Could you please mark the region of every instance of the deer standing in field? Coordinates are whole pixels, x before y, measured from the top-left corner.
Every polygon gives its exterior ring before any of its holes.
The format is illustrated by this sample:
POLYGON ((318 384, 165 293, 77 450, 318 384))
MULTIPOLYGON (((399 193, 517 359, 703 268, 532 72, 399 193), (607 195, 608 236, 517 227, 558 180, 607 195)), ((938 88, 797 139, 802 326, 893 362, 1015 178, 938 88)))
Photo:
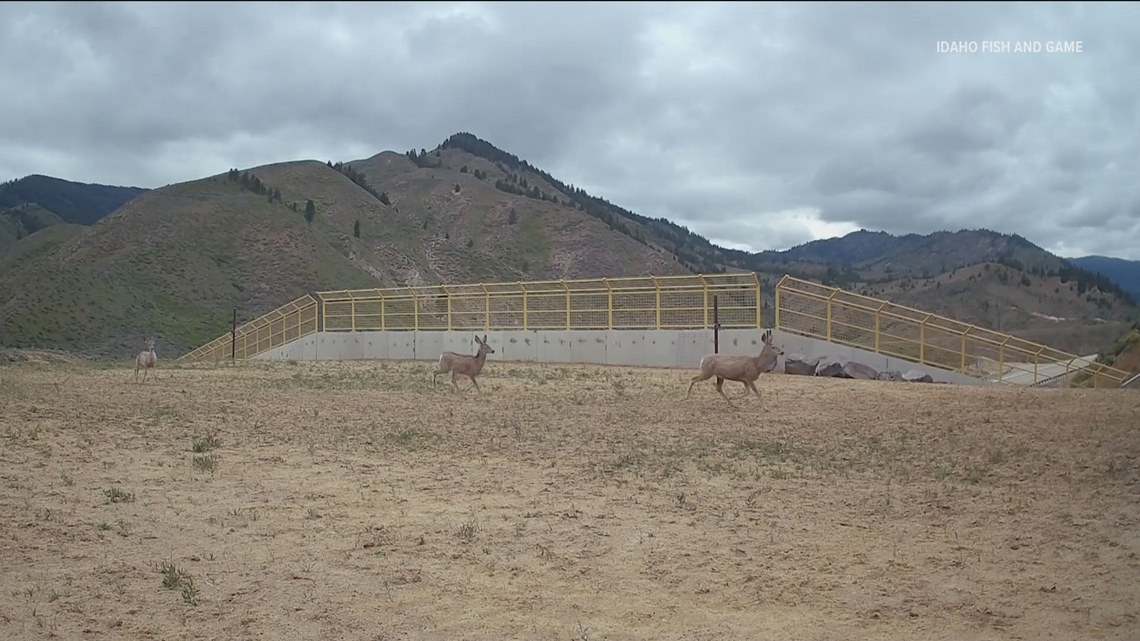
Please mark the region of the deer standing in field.
POLYGON ((472 381, 474 388, 481 394, 475 377, 482 371, 488 354, 494 354, 495 350, 487 344, 487 338, 486 333, 482 340, 476 335, 475 340, 479 347, 478 352, 474 355, 468 355, 451 352, 443 352, 439 358, 437 370, 433 374, 433 389, 436 385, 437 377, 440 374, 450 373, 453 386, 457 393, 459 389, 455 379, 460 375, 469 377, 472 381))
POLYGON ((141 352, 136 356, 135 363, 135 382, 139 383, 138 376, 140 369, 143 371, 143 382, 145 382, 149 370, 155 368, 157 360, 156 354, 154 348, 154 340, 152 336, 146 340, 147 349, 141 352))
POLYGON ((755 356, 739 355, 711 354, 704 356, 700 363, 700 373, 692 378, 686 396, 690 396, 693 384, 716 377, 716 390, 732 405, 731 401, 722 388, 725 380, 740 382, 745 385, 745 397, 750 391, 761 397, 754 383, 761 374, 772 370, 783 350, 772 343, 771 330, 768 330, 761 335, 761 340, 764 346, 759 355, 755 356))

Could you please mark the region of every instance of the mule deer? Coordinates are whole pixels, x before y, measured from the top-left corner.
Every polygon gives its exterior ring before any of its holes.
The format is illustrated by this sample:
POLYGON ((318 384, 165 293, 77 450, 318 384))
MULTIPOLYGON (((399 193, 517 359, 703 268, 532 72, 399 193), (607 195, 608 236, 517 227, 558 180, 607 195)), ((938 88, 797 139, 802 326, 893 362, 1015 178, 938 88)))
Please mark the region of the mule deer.
POLYGON ((143 371, 143 382, 145 382, 149 370, 155 368, 157 360, 154 348, 154 340, 152 336, 146 340, 147 349, 141 352, 136 356, 135 363, 135 382, 139 383, 138 376, 140 369, 143 371))
POLYGON ((482 340, 476 335, 475 340, 479 347, 478 351, 474 356, 449 352, 442 353, 439 359, 437 369, 433 374, 433 389, 436 385, 437 377, 440 374, 450 373, 453 386, 456 392, 460 391, 455 379, 459 374, 470 378, 476 390, 481 394, 476 378, 483 368, 488 354, 494 354, 495 350, 488 345, 486 333, 482 340))
POLYGON ((761 340, 764 346, 758 356, 712 354, 704 356, 700 363, 700 373, 692 378, 686 396, 690 396, 693 384, 716 377, 716 389, 731 405, 731 401, 722 388, 725 380, 740 382, 745 386, 745 397, 750 391, 761 397, 754 383, 761 374, 772 370, 783 350, 772 343, 771 330, 768 330, 761 335, 761 340))

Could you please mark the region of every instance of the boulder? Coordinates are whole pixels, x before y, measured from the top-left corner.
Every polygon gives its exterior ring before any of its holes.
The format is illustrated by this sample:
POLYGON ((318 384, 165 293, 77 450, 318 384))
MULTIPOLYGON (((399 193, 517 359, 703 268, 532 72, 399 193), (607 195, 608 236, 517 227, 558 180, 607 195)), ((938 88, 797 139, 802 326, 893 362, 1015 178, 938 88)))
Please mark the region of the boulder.
POLYGON ((933 379, 931 375, 917 370, 910 370, 902 375, 902 379, 907 382, 928 383, 933 383, 933 379))
POLYGON ((786 357, 784 367, 784 373, 792 375, 803 375, 810 376, 815 375, 817 366, 819 362, 819 358, 808 358, 800 354, 794 353, 786 357))
POLYGON ((849 361, 843 367, 843 372, 846 378, 865 380, 873 380, 878 376, 878 372, 873 368, 862 363, 854 361, 849 361))
POLYGON ((832 377, 847 378, 844 372, 844 363, 842 362, 830 359, 824 359, 818 362, 815 376, 832 377))
POLYGON ((877 380, 894 381, 902 381, 902 374, 897 370, 891 370, 889 371, 878 372, 877 380))

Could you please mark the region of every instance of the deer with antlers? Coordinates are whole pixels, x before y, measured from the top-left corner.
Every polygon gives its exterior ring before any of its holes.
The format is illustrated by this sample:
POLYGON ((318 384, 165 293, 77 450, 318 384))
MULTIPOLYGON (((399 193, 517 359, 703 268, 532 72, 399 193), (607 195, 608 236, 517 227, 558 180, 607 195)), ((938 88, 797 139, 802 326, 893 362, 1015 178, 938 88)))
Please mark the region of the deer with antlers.
POLYGON ((488 354, 494 354, 495 350, 487 343, 486 333, 482 339, 475 335, 475 340, 479 347, 476 355, 468 355, 451 352, 443 352, 439 358, 437 370, 433 374, 433 389, 436 385, 437 375, 450 373, 453 386, 457 393, 459 389, 456 380, 460 375, 469 377, 478 393, 482 394, 475 377, 482 371, 488 354))
POLYGON ((732 405, 731 399, 725 394, 722 387, 725 380, 739 382, 745 385, 745 397, 751 390, 759 399, 761 395, 754 384, 761 374, 773 370, 779 356, 783 354, 783 350, 772 343, 771 330, 767 330, 761 336, 763 348, 758 356, 739 355, 711 354, 702 357, 700 364, 700 373, 692 378, 686 396, 690 395, 694 384, 716 377, 716 390, 732 405))
POLYGON ((146 345, 147 349, 141 352, 136 356, 135 363, 135 382, 139 383, 138 374, 141 369, 143 372, 143 382, 145 383, 148 371, 155 368, 157 361, 154 345, 154 338, 151 337, 146 340, 146 345))

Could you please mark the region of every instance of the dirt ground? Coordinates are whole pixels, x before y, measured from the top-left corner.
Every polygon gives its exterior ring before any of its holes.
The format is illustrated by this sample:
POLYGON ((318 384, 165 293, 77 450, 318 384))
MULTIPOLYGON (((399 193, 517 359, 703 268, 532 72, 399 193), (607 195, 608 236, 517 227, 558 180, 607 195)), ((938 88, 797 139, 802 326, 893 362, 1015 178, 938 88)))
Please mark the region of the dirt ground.
POLYGON ((763 399, 739 397, 743 386, 728 384, 733 409, 705 381, 683 398, 692 372, 490 363, 480 380, 482 395, 432 388, 430 363, 250 364, 208 367, 160 365, 156 379, 136 386, 127 364, 107 368, 65 363, 22 363, 0 367, 0 638, 7 639, 672 639, 1138 639, 1140 628, 1140 393, 1130 390, 1049 390, 977 388, 768 375, 758 383, 763 399))

